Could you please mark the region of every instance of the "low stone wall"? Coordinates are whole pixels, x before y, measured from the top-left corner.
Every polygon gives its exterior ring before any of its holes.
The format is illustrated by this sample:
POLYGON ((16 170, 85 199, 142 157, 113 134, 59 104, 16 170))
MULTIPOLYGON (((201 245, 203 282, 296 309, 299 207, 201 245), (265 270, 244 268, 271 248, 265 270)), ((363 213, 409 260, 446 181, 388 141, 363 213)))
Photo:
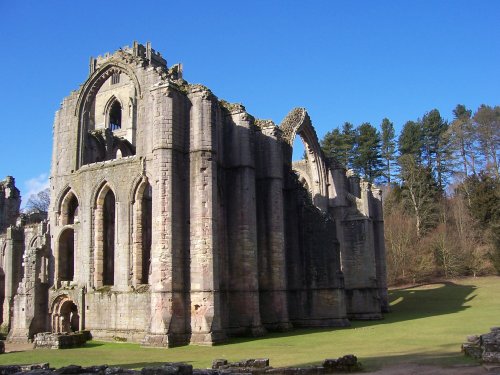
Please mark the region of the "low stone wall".
POLYGON ((479 359, 485 364, 496 364, 500 365, 500 327, 492 327, 490 333, 484 334, 479 336, 475 335, 469 336, 467 338, 467 342, 462 345, 462 352, 474 358, 479 359))
POLYGON ((57 333, 45 332, 36 334, 34 338, 34 348, 36 349, 40 348, 61 349, 83 346, 86 342, 91 339, 90 331, 78 331, 80 332, 68 333, 57 333))
POLYGON ((295 367, 272 368, 269 364, 269 359, 250 359, 237 362, 229 362, 224 359, 217 359, 213 361, 212 370, 216 370, 218 374, 224 374, 228 373, 237 374, 244 374, 261 375, 265 374, 274 375, 316 375, 329 374, 343 372, 354 372, 361 371, 361 364, 357 361, 357 357, 353 355, 347 355, 337 359, 326 359, 321 366, 295 367))
POLYGON ((76 374, 116 375, 120 374, 137 375, 211 375, 252 374, 287 375, 320 375, 336 373, 356 372, 361 371, 361 365, 357 362, 357 358, 352 355, 348 355, 335 360, 333 359, 326 359, 321 366, 314 366, 298 368, 291 367, 275 368, 269 366, 269 359, 250 359, 237 362, 231 363, 223 359, 218 359, 213 362, 212 369, 193 369, 192 365, 181 363, 166 363, 159 366, 146 367, 141 370, 133 370, 116 367, 100 366, 83 367, 74 365, 67 366, 56 370, 49 368, 49 364, 23 365, 18 365, 0 366, 0 375, 26 374, 31 375, 53 375, 76 374))

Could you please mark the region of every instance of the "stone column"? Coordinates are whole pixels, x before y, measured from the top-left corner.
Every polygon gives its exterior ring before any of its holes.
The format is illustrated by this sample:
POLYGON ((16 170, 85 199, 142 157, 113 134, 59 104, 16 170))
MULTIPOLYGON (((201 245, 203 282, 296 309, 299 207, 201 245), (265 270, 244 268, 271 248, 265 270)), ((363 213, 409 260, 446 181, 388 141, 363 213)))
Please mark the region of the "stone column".
POLYGON ((228 130, 225 135, 226 165, 226 188, 228 252, 230 283, 228 287, 229 325, 228 329, 234 334, 262 335, 265 331, 261 324, 259 302, 257 246, 256 191, 254 141, 254 134, 248 114, 241 107, 232 110, 226 121, 228 130))
POLYGON ((372 187, 372 194, 371 198, 373 207, 373 224, 376 268, 377 282, 382 312, 390 312, 387 285, 386 255, 385 246, 384 225, 383 212, 382 191, 372 187))
POLYGON ((216 99, 212 97, 209 91, 201 89, 194 89, 189 96, 191 102, 189 160, 190 166, 189 177, 190 205, 190 278, 191 326, 191 344, 214 344, 225 340, 225 334, 222 330, 221 323, 220 289, 219 285, 220 279, 218 249, 218 224, 217 220, 218 208, 217 164, 216 159, 217 146, 216 139, 217 125, 215 116, 216 106, 216 99))
POLYGON ((285 247, 285 241, 283 181, 283 171, 282 148, 279 138, 281 132, 273 123, 261 128, 261 134, 259 138, 257 173, 257 204, 259 236, 259 250, 258 255, 259 273, 260 307, 262 322, 266 328, 277 330, 287 330, 292 327, 289 321, 287 293, 285 247))
POLYGON ((179 151, 175 133, 185 125, 178 122, 178 117, 176 113, 178 104, 178 94, 176 88, 167 83, 161 86, 154 87, 151 91, 153 98, 153 169, 155 176, 152 182, 153 194, 152 214, 153 218, 153 230, 151 256, 151 313, 149 333, 144 340, 144 345, 161 346, 172 346, 184 343, 185 339, 185 333, 183 275, 184 264, 182 251, 183 221, 182 212, 179 216, 178 208, 182 205, 182 186, 176 186, 183 172, 179 166, 179 151))
POLYGON ((6 243, 4 259, 5 287, 5 291, 3 307, 3 316, 1 328, 2 332, 7 333, 11 327, 11 314, 14 304, 14 297, 17 292, 18 285, 22 277, 22 264, 24 248, 24 234, 22 228, 8 227, 6 233, 6 243))

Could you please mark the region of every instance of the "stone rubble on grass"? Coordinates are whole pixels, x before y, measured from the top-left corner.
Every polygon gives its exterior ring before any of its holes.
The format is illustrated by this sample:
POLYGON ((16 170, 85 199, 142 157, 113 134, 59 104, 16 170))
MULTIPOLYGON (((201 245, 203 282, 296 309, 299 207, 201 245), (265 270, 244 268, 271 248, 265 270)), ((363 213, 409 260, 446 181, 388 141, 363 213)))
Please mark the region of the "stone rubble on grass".
POLYGON ((462 345, 462 352, 467 355, 473 357, 471 358, 479 359, 485 364, 496 364, 500 365, 500 327, 492 327, 490 333, 477 336, 478 335, 472 335, 467 337, 467 342, 462 345))
POLYGON ((134 370, 118 367, 108 367, 107 365, 84 367, 76 365, 71 365, 56 369, 50 368, 49 363, 28 365, 16 365, 0 366, 0 375, 71 375, 75 374, 82 375, 92 374, 99 375, 119 375, 123 374, 134 375, 225 375, 238 374, 259 375, 263 374, 270 375, 323 375, 336 373, 357 372, 361 371, 361 364, 357 361, 357 357, 353 355, 347 355, 337 359, 326 359, 321 366, 272 368, 269 364, 269 359, 265 358, 261 359, 249 359, 236 362, 229 362, 224 359, 218 359, 214 360, 211 369, 193 369, 192 365, 183 363, 169 362, 161 365, 145 367, 141 370, 134 370))
POLYGON ((34 348, 37 349, 43 348, 56 349, 63 349, 82 346, 89 340, 91 339, 90 331, 77 331, 79 332, 67 333, 58 333, 44 332, 35 334, 34 341, 34 348))

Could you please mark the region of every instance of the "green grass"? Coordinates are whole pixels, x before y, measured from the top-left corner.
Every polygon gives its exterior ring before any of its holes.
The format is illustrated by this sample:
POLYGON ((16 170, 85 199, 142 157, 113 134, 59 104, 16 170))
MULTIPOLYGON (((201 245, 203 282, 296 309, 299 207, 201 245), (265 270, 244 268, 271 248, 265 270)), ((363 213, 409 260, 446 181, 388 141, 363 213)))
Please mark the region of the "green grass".
POLYGON ((338 329, 299 329, 284 333, 273 333, 258 339, 232 339, 226 344, 213 347, 188 346, 169 349, 155 348, 141 348, 138 344, 90 342, 84 348, 60 350, 37 350, 0 355, 0 364, 49 362, 52 367, 59 367, 70 364, 88 365, 103 364, 135 368, 171 361, 187 362, 198 368, 209 367, 214 358, 225 358, 229 360, 239 360, 245 358, 269 358, 272 366, 293 366, 319 363, 326 358, 334 358, 347 354, 356 354, 366 369, 374 369, 390 363, 410 362, 414 363, 446 365, 473 363, 470 359, 463 357, 459 348, 467 335, 489 332, 490 327, 500 325, 500 277, 458 279, 453 282, 431 284, 411 288, 392 290, 390 296, 392 311, 382 321, 354 322, 350 328, 338 329))

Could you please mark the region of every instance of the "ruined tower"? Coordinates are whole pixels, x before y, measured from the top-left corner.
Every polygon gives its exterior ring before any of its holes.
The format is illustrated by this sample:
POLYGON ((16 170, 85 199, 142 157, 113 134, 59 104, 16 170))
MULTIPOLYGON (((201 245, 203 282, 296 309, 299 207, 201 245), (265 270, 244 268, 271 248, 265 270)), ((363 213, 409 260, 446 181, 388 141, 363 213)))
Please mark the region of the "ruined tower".
POLYGON ((379 192, 374 187, 347 174, 344 168, 324 159, 308 112, 300 107, 292 110, 279 126, 269 120, 255 119, 242 105, 228 103, 218 98, 206 87, 184 81, 180 64, 168 67, 165 59, 149 45, 136 44, 90 60, 89 78, 65 99, 56 114, 51 175, 50 242, 48 253, 39 251, 48 261, 45 281, 47 285, 46 330, 57 332, 87 329, 97 338, 115 338, 163 346, 218 343, 233 335, 262 335, 268 330, 285 330, 295 326, 343 326, 349 324, 348 318, 375 319, 380 317, 387 304, 382 212, 379 192), (301 137, 307 149, 307 160, 292 164, 292 145, 296 135, 301 137))

